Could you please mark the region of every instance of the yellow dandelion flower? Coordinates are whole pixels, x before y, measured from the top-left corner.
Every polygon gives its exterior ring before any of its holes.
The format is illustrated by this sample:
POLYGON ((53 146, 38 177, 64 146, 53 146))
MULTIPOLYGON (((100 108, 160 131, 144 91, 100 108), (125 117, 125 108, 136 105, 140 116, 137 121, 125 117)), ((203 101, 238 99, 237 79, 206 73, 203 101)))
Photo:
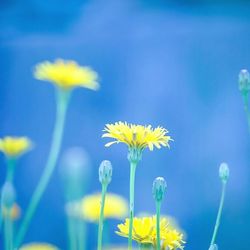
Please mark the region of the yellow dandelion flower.
POLYGON ((162 236, 163 239, 162 242, 163 249, 175 250, 176 249, 183 249, 184 247, 185 241, 183 239, 183 234, 179 232, 176 230, 169 230, 171 231, 164 232, 162 236))
POLYGON ((17 157, 21 155, 27 151, 32 147, 32 144, 30 140, 26 137, 12 137, 8 136, 1 139, 0 140, 0 151, 1 151, 8 157, 17 157))
POLYGON ((71 89, 75 87, 84 87, 93 90, 97 90, 99 87, 98 81, 98 77, 97 73, 88 67, 83 67, 79 65, 75 61, 58 59, 53 62, 46 61, 36 65, 34 73, 35 78, 39 80, 49 81, 63 89, 71 89))
POLYGON ((58 250, 60 249, 55 246, 47 243, 38 243, 34 242, 36 243, 30 243, 22 246, 19 250, 58 250))
POLYGON ((150 125, 146 126, 130 124, 126 122, 117 122, 114 124, 106 124, 104 131, 105 132, 102 137, 112 138, 116 140, 108 143, 104 146, 108 147, 115 143, 119 143, 121 142, 127 144, 129 148, 135 148, 141 150, 145 149, 147 146, 151 150, 153 150, 154 146, 158 148, 165 147, 169 147, 169 141, 172 139, 167 135, 168 131, 164 128, 160 127, 154 128, 150 125))
POLYGON ((9 217, 13 220, 18 220, 20 218, 21 210, 19 206, 17 206, 19 205, 15 203, 12 207, 9 213, 8 209, 4 206, 2 208, 2 214, 4 218, 9 217))
MULTIPOLYGON (((111 193, 107 193, 106 195, 104 213, 104 218, 124 219, 128 214, 128 204, 126 200, 122 197, 118 195, 111 193)), ((86 219, 87 220, 94 222, 98 222, 100 213, 100 207, 101 195, 102 194, 99 193, 95 194, 86 196, 82 199, 80 208, 82 217, 86 219)))
MULTIPOLYGON (((156 244, 156 220, 155 216, 150 216, 152 217, 141 217, 143 218, 134 217, 133 222, 133 226, 132 239, 141 244, 152 244, 154 247, 156 244)), ((184 242, 182 239, 182 234, 180 233, 170 225, 166 218, 161 218, 160 223, 160 231, 161 241, 165 243, 164 248, 169 247, 172 250, 173 249, 177 249, 177 248, 177 246, 181 248, 184 242), (176 248, 171 248, 172 246, 176 248)), ((128 237, 129 233, 129 219, 126 219, 124 224, 119 224, 118 227, 119 231, 116 231, 117 234, 123 237, 128 237)))

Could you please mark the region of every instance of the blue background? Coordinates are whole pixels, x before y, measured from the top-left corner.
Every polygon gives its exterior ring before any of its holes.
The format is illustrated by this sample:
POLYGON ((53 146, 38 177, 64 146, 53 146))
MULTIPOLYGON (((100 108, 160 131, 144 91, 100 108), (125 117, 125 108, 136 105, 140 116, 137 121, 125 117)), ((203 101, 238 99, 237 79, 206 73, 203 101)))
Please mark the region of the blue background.
MULTIPOLYGON (((101 136, 104 125, 118 120, 144 124, 161 125, 167 128, 174 140, 171 144, 171 148, 144 152, 142 161, 138 167, 136 183, 136 212, 146 211, 154 213, 154 204, 151 193, 152 180, 158 176, 164 176, 168 184, 168 191, 162 212, 175 216, 188 235, 186 249, 199 250, 208 248, 218 206, 221 186, 218 176, 218 167, 223 160, 229 163, 231 173, 221 225, 217 241, 220 249, 248 250, 250 243, 249 231, 250 217, 250 176, 249 159, 250 141, 241 97, 237 84, 238 73, 241 68, 250 68, 250 4, 246 1, 156 1, 122 0, 90 1, 0 0, 0 22, 0 71, 0 136, 11 135, 27 135, 36 143, 35 149, 21 158, 16 171, 15 184, 18 191, 18 203, 25 209, 44 166, 48 154, 55 113, 54 88, 49 84, 37 81, 32 76, 32 68, 37 62, 59 58, 78 60, 79 64, 92 66, 100 75, 101 90, 97 92, 81 89, 75 89, 68 113, 62 151, 73 146, 82 146, 89 154, 92 161, 92 178, 88 189, 89 193, 100 189, 98 178, 98 166, 102 159, 111 159, 114 169, 114 176, 109 190, 128 197, 129 170, 125 145, 115 145, 110 148, 104 148, 105 141, 101 136)), ((57 169, 40 204, 25 241, 48 241, 66 250, 66 231, 63 204, 63 196, 59 172, 57 169)), ((113 233, 118 222, 116 221, 111 226, 112 242, 127 242, 113 233)), ((0 157, 0 180, 3 184, 5 173, 4 156, 0 157)), ((89 247, 93 248, 96 244, 95 231, 92 227, 89 236, 89 247)))

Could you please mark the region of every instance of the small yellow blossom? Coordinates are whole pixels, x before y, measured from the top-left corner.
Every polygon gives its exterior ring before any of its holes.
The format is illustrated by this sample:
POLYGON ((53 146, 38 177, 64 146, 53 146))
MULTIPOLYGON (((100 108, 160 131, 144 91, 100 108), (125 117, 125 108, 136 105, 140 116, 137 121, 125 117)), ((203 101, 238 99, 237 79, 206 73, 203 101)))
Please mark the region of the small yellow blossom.
POLYGON ((117 122, 114 124, 106 124, 104 131, 105 133, 101 136, 115 139, 115 141, 110 142, 105 145, 107 147, 115 143, 121 142, 127 144, 129 148, 135 148, 141 150, 147 147, 151 150, 153 150, 154 146, 158 148, 165 147, 169 147, 169 141, 172 139, 167 135, 168 131, 164 128, 160 127, 154 128, 150 125, 146 126, 130 124, 125 122, 117 122))
MULTIPOLYGON (((126 200, 122 197, 116 194, 111 193, 107 193, 106 195, 104 213, 104 218, 124 219, 128 214, 128 204, 126 200)), ((98 193, 97 194, 89 195, 84 197, 81 202, 80 208, 81 216, 87 220, 90 221, 94 222, 98 222, 100 213, 100 207, 101 195, 102 194, 98 193)))
POLYGON ((47 243, 39 243, 33 242, 35 243, 30 243, 22 246, 19 250, 60 250, 57 247, 47 243))
MULTIPOLYGON (((154 215, 150 217, 143 217, 141 218, 135 217, 133 221, 133 227, 132 238, 136 241, 141 244, 152 244, 154 247, 156 244, 156 219, 154 215)), ((180 233, 170 225, 166 218, 161 218, 160 223, 160 233, 162 245, 165 249, 182 249, 184 243, 182 234, 180 233)), ((119 231, 115 232, 119 235, 123 237, 128 237, 129 233, 129 219, 126 219, 124 224, 119 224, 118 227, 119 231)))
POLYGON ((171 231, 164 232, 162 236, 162 248, 165 249, 173 250, 176 249, 182 249, 184 248, 183 244, 186 242, 183 239, 183 234, 182 234, 176 230, 169 230, 171 231))
POLYGON ((89 89, 96 90, 99 88, 98 77, 97 73, 88 67, 83 67, 79 65, 75 61, 58 59, 53 62, 46 61, 39 64, 35 67, 34 75, 38 80, 42 80, 51 82, 64 89, 71 89, 75 87, 84 87, 89 89))
POLYGON ((12 137, 8 136, 1 139, 0 140, 0 151, 1 151, 8 157, 17 157, 29 150, 32 146, 32 144, 30 140, 26 137, 12 137))
POLYGON ((18 220, 20 218, 21 210, 19 206, 15 203, 12 207, 9 213, 7 208, 3 206, 2 209, 2 213, 4 218, 9 217, 13 220, 18 220))

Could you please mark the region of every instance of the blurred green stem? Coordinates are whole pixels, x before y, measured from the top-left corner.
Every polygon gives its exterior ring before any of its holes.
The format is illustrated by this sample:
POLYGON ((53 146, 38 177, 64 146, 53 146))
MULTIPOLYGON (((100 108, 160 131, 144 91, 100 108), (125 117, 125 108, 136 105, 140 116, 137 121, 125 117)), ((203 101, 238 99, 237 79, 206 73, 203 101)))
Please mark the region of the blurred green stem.
POLYGON ((102 183, 102 188, 101 205, 100 214, 99 218, 98 235, 98 250, 101 250, 102 248, 102 243, 103 227, 104 211, 105 204, 105 200, 107 188, 107 185, 103 184, 102 183))
POLYGON ((10 216, 10 210, 9 208, 7 212, 6 210, 6 215, 4 219, 4 234, 5 246, 5 250, 13 250, 13 222, 10 216))
POLYGON ((14 158, 7 158, 7 172, 6 181, 7 181, 12 183, 13 181, 14 174, 16 162, 16 159, 14 158))
POLYGON ((74 218, 70 216, 68 216, 67 226, 68 228, 68 246, 69 250, 76 250, 77 248, 77 240, 76 227, 76 223, 75 218, 74 218))
POLYGON ((132 250, 132 236, 133 226, 134 208, 134 193, 135 179, 135 175, 137 163, 132 161, 130 163, 130 211, 129 228, 128 246, 128 249, 131 250, 132 250))
POLYGON ((250 114, 248 106, 249 106, 248 103, 248 93, 244 94, 243 97, 244 109, 246 114, 248 126, 249 134, 250 132, 250 114))
POLYGON ((83 219, 78 219, 77 222, 77 237, 78 249, 81 250, 85 250, 86 246, 86 226, 85 221, 81 220, 83 219))
POLYGON ((34 192, 19 230, 15 242, 15 247, 18 248, 23 240, 26 233, 29 225, 37 207, 53 173, 57 162, 58 156, 60 151, 62 138, 64 129, 65 119, 67 109, 70 96, 70 91, 66 90, 58 89, 57 96, 57 111, 56 120, 53 133, 52 142, 48 159, 42 175, 36 188, 34 192))
POLYGON ((160 232, 160 217, 161 203, 162 202, 158 201, 156 203, 156 225, 157 241, 157 250, 160 250, 161 248, 160 232))
MULTIPOLYGON (((11 182, 12 184, 13 180, 14 172, 16 163, 16 159, 14 158, 9 158, 5 159, 7 160, 7 171, 6 180, 7 182, 11 182)), ((1 232, 3 221, 3 213, 2 208, 3 210, 2 198, 0 198, 0 232, 1 232)))
POLYGON ((220 203, 218 211, 215 225, 212 238, 210 245, 210 246, 214 244, 215 244, 216 237, 220 223, 221 216, 224 202, 226 188, 226 184, 224 181, 222 184, 222 191, 221 196, 220 203))

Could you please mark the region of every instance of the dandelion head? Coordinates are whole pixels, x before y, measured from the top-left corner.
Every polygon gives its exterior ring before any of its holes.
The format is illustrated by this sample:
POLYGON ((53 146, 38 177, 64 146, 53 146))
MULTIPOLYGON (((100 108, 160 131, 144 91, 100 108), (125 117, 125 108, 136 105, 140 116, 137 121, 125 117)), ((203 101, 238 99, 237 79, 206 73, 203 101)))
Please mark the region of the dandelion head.
MULTIPOLYGON (((133 221, 133 226, 132 239, 141 244, 152 244, 154 247, 156 244, 156 240, 157 236, 156 229, 156 216, 151 216, 149 217, 135 217, 133 221)), ((182 234, 170 225, 168 220, 165 218, 161 218, 160 223, 160 235, 162 244, 165 248, 163 249, 173 249, 182 248, 184 243, 182 234)), ((125 223, 118 225, 119 231, 115 232, 119 235, 123 237, 128 237, 129 233, 129 219, 125 219, 125 223)))
POLYGON ((58 59, 53 62, 46 61, 41 63, 37 64, 34 71, 34 75, 36 79, 41 80, 48 81, 60 87, 60 88, 68 90, 77 87, 84 87, 92 90, 96 90, 99 88, 98 77, 97 73, 89 67, 85 67, 78 65, 76 61, 58 59))
POLYGON ((47 243, 28 243, 30 244, 26 244, 22 246, 19 250, 58 250, 60 249, 55 246, 47 243))
POLYGON ((1 139, 0 140, 0 151, 1 151, 6 155, 4 156, 12 158, 11 157, 15 158, 18 157, 29 150, 30 148, 31 150, 32 145, 31 141, 26 137, 12 137, 8 136, 1 139))
POLYGON ((126 144, 129 148, 133 149, 142 150, 148 147, 152 151, 154 148, 169 147, 169 141, 172 139, 168 136, 168 132, 165 128, 161 127, 152 128, 151 125, 146 126, 130 124, 125 122, 117 122, 113 124, 106 124, 104 131, 103 137, 114 139, 114 141, 109 142, 104 146, 108 147, 115 143, 119 143, 121 142, 126 144))
MULTIPOLYGON (((124 219, 128 214, 128 205, 127 200, 126 200, 122 197, 116 194, 111 193, 107 193, 106 195, 104 211, 104 218, 124 219)), ((82 200, 80 204, 80 208, 81 216, 85 219, 91 222, 98 222, 100 213, 100 207, 101 195, 102 194, 98 193, 97 194, 89 195, 85 196, 82 200)))

